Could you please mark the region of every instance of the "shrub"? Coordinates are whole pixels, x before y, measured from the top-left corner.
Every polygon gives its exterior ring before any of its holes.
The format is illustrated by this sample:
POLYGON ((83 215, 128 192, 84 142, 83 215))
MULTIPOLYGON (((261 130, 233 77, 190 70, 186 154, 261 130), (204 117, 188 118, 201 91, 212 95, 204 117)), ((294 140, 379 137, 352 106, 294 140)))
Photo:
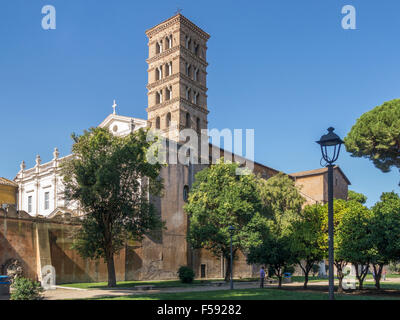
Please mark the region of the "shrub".
POLYGON ((193 270, 189 267, 185 266, 181 266, 178 271, 178 275, 182 283, 192 283, 195 275, 193 270))
POLYGON ((12 292, 11 293, 11 300, 40 300, 41 298, 41 294, 43 290, 39 282, 33 281, 29 279, 22 277, 19 277, 15 278, 13 283, 11 287, 13 288, 12 292))
POLYGON ((312 267, 312 271, 314 278, 315 276, 319 271, 320 270, 320 266, 316 264, 315 263, 312 267))

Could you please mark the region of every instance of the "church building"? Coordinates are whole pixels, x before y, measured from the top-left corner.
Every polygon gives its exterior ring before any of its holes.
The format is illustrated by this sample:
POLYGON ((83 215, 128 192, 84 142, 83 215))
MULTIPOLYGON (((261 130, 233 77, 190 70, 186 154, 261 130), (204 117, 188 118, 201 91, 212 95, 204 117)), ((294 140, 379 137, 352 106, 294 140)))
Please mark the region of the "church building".
MULTIPOLYGON (((168 140, 182 143, 179 132, 184 129, 190 128, 199 133, 208 128, 207 79, 207 41, 211 36, 182 15, 179 13, 147 30, 149 54, 147 61, 148 82, 147 87, 148 93, 147 120, 117 114, 117 106, 114 100, 113 111, 99 126, 110 130, 113 134, 122 136, 143 128, 158 129, 168 140)), ((70 251, 71 239, 66 236, 70 229, 61 225, 62 218, 71 217, 78 217, 84 214, 77 203, 66 201, 60 168, 60 163, 72 155, 61 157, 56 147, 51 162, 42 163, 40 156, 36 156, 36 165, 32 168, 27 169, 23 161, 14 180, 17 190, 16 205, 19 212, 24 212, 23 219, 33 221, 32 228, 39 228, 37 232, 32 232, 33 237, 38 237, 32 246, 35 257, 24 263, 37 265, 26 266, 35 271, 40 279, 40 265, 49 264, 55 266, 58 282, 99 281, 107 279, 107 274, 99 264, 91 264, 70 251)), ((222 258, 213 256, 205 250, 192 250, 186 240, 188 225, 188 218, 183 209, 188 193, 193 182, 196 172, 204 168, 205 164, 185 164, 177 163, 163 167, 161 173, 165 189, 163 197, 152 199, 166 224, 166 228, 160 237, 153 238, 148 236, 141 242, 127 243, 126 247, 116 259, 117 280, 176 279, 179 266, 191 266, 194 270, 197 278, 222 278, 227 267, 222 258)), ((308 203, 327 202, 326 184, 327 176, 325 168, 288 175, 294 179, 308 203)), ((254 266, 247 265, 244 254, 239 254, 239 259, 235 261, 235 277, 252 277, 258 272, 254 266)), ((339 167, 335 167, 334 174, 339 198, 347 198, 347 188, 350 182, 339 167)), ((280 171, 252 161, 251 166, 254 172, 267 179, 280 171)), ((207 147, 222 156, 231 156, 231 153, 208 143, 207 147)), ((13 236, 17 237, 19 232, 15 231, 13 236)), ((0 266, 2 261, 0 247, 0 266)), ((18 254, 23 261, 24 255, 18 254)))

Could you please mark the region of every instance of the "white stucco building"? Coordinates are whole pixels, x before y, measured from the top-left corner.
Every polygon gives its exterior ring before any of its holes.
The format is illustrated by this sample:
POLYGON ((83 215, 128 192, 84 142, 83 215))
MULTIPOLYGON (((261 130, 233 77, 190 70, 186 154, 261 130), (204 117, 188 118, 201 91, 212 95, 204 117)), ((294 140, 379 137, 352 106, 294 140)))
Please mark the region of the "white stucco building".
MULTIPOLYGON (((70 213, 74 215, 78 215, 82 214, 76 202, 68 202, 64 197, 64 187, 62 179, 60 175, 60 162, 72 156, 70 155, 60 158, 59 153, 56 147, 53 154, 53 159, 49 162, 42 164, 40 156, 36 155, 36 165, 32 168, 26 169, 24 160, 21 164, 21 168, 14 180, 18 185, 18 195, 17 199, 18 209, 25 211, 32 216, 42 216, 51 217, 59 213, 70 213)), ((147 126, 147 121, 142 119, 117 115, 115 111, 116 103, 113 104, 114 112, 107 117, 98 127, 107 128, 115 135, 122 136, 147 126)))

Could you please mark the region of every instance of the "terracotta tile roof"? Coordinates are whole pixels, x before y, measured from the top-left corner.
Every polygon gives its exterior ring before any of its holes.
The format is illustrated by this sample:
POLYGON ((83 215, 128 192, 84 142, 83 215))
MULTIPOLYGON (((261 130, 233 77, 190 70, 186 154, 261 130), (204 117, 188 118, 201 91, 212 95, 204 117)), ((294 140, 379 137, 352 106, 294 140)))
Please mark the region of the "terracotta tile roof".
MULTIPOLYGON (((328 168, 324 167, 325 168, 321 168, 312 170, 298 172, 289 174, 290 176, 295 177, 303 177, 316 175, 320 175, 328 172, 328 168)), ((334 166, 334 169, 337 169, 341 174, 348 184, 351 185, 351 183, 350 181, 343 172, 340 168, 339 166, 334 166)))
POLYGON ((5 185, 9 186, 18 187, 18 184, 12 181, 2 177, 0 177, 0 185, 5 185))

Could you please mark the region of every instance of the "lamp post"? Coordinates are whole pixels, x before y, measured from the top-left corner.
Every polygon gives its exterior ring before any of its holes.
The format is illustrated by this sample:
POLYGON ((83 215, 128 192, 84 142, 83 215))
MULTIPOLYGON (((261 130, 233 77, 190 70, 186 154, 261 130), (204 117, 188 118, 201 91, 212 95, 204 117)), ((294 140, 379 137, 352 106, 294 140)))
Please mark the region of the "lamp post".
POLYGON ((232 239, 233 233, 235 229, 232 225, 228 228, 230 235, 230 289, 233 290, 233 264, 232 266, 233 260, 232 241, 232 239))
POLYGON ((340 151, 341 146, 344 142, 333 132, 335 128, 331 127, 328 130, 328 134, 323 135, 319 141, 317 141, 321 148, 322 157, 326 163, 326 167, 328 168, 328 237, 329 255, 328 253, 329 261, 329 299, 334 301, 334 240, 333 207, 333 164, 338 158, 340 151))

